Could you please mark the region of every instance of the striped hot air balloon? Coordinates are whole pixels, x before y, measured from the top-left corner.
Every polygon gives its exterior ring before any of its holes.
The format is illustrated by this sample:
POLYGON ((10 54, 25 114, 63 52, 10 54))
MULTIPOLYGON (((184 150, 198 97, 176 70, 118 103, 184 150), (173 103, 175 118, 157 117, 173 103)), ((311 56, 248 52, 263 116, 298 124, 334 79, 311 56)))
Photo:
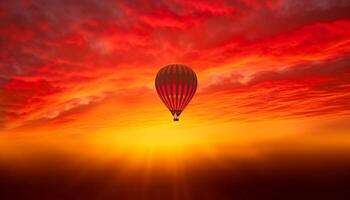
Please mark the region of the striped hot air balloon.
POLYGON ((173 121, 178 121, 180 115, 184 109, 188 104, 194 95, 196 91, 197 87, 197 77, 194 71, 189 67, 185 65, 179 64, 168 65, 161 68, 157 74, 155 81, 155 86, 158 94, 163 102, 167 107, 170 111, 174 118, 173 121))

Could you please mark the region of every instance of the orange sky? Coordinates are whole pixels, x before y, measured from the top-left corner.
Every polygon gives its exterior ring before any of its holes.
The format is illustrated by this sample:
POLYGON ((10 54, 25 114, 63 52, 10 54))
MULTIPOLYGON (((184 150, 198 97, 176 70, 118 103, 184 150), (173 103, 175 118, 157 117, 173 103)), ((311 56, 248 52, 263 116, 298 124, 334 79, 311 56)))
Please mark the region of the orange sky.
POLYGON ((350 87, 350 2, 338 0, 303 1, 281 0, 196 1, 192 0, 156 1, 106 1, 88 0, 84 1, 22 0, 22 1, 0 1, 0 164, 12 169, 14 164, 23 162, 25 166, 33 164, 44 152, 56 152, 67 157, 96 160, 96 166, 117 159, 127 160, 126 169, 145 169, 151 156, 155 160, 151 166, 171 169, 184 162, 198 164, 198 160, 213 160, 219 163, 242 158, 256 160, 269 158, 270 152, 333 152, 337 155, 350 152, 350 87), (180 123, 174 123, 170 114, 157 95, 154 86, 155 75, 161 67, 172 63, 181 63, 192 67, 197 74, 198 80, 197 93, 181 116, 180 123))

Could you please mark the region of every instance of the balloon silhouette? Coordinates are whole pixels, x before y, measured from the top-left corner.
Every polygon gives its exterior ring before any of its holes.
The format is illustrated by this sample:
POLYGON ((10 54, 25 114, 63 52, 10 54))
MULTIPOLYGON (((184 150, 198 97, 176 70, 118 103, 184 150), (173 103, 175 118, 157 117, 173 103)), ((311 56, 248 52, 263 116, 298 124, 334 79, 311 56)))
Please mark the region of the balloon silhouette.
POLYGON ((197 78, 195 73, 190 67, 180 64, 173 64, 162 67, 157 74, 155 81, 155 86, 158 94, 161 99, 170 111, 174 118, 173 121, 179 121, 179 116, 195 94, 197 87, 197 78))

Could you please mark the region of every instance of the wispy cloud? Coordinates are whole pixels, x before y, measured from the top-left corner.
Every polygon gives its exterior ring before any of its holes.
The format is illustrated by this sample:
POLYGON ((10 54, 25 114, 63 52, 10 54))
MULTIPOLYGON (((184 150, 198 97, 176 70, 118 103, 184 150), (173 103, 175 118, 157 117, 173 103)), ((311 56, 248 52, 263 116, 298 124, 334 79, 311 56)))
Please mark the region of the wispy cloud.
MULTIPOLYGON (((85 109, 91 104, 104 105, 106 99, 120 97, 121 93, 135 94, 132 91, 142 91, 151 97, 155 72, 163 65, 176 62, 185 63, 193 67, 198 74, 199 80, 199 92, 193 104, 193 108, 216 116, 246 118, 250 114, 259 119, 268 116, 277 118, 331 115, 347 115, 349 110, 348 56, 350 52, 349 44, 350 26, 349 3, 345 1, 319 1, 297 2, 284 0, 280 1, 218 1, 214 3, 210 1, 174 1, 170 3, 166 1, 104 1, 88 0, 80 2, 50 0, 50 1, 33 0, 35 1, 13 1, 0 3, 0 15, 2 19, 0 23, 0 95, 0 113, 2 126, 14 127, 40 120, 57 120, 72 113, 86 117, 85 109)), ((143 106, 150 107, 158 104, 148 99, 143 106)), ((140 113, 135 112, 129 118, 136 118, 140 113)), ((127 109, 121 104, 120 113, 127 109)))

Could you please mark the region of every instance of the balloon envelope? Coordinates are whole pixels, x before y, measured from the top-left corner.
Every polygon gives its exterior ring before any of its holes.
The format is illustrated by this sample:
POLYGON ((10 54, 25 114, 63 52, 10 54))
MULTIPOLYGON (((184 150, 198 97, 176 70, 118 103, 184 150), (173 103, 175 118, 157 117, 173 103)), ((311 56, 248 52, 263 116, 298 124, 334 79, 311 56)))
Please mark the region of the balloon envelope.
POLYGON ((180 115, 184 109, 188 104, 194 95, 196 91, 197 87, 197 77, 194 71, 189 67, 185 65, 179 64, 171 64, 173 65, 168 65, 160 69, 156 77, 155 82, 155 86, 158 94, 163 102, 167 107, 170 111, 174 117, 174 121, 178 121, 180 115))

